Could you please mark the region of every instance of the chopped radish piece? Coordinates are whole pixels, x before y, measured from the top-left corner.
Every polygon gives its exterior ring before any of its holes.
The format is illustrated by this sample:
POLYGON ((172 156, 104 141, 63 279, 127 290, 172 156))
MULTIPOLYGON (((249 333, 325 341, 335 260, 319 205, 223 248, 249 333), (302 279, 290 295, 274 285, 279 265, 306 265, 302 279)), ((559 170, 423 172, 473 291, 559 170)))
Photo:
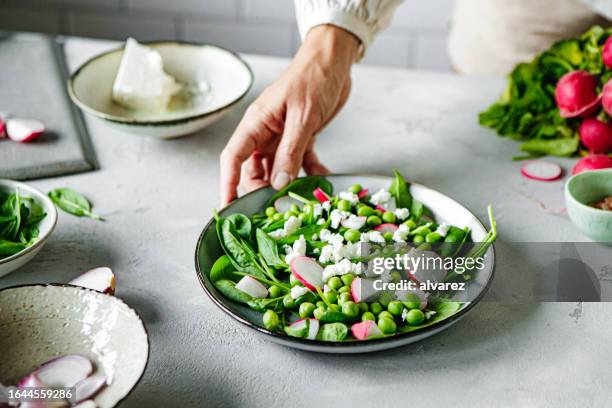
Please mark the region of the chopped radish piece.
POLYGON ((367 217, 363 216, 352 216, 348 218, 341 221, 341 225, 346 228, 357 230, 361 229, 365 224, 367 219, 367 217))
POLYGON ((379 225, 373 229, 376 231, 378 231, 382 234, 389 232, 393 233, 394 232, 399 228, 397 225, 390 223, 387 223, 379 225))
POLYGON ((235 288, 244 292, 248 294, 254 298, 266 298, 268 294, 267 288, 260 282, 254 278, 250 276, 244 276, 235 286, 235 288))
POLYGON ((413 289, 399 290, 395 292, 396 299, 402 302, 409 302, 419 300, 420 304, 419 309, 423 311, 426 307, 428 302, 428 293, 425 292, 417 288, 413 289))
MULTIPOLYGON (((43 364, 30 375, 35 375, 43 383, 53 388, 64 387, 72 387, 79 382, 86 378, 92 373, 93 369, 91 361, 87 358, 80 355, 68 355, 53 359, 43 364)), ((28 378, 26 377, 18 383, 18 387, 22 386, 22 382, 28 378)))
POLYGON ((41 381, 39 377, 34 373, 30 373, 25 377, 20 380, 17 385, 18 388, 34 387, 37 388, 47 388, 47 385, 41 381))
POLYGON ((102 387, 106 384, 107 380, 106 376, 100 375, 95 375, 82 380, 75 385, 75 401, 80 402, 88 399, 95 395, 102 387))
POLYGON ((436 282, 441 282, 446 276, 447 272, 444 268, 444 260, 436 252, 419 250, 413 247, 407 255, 409 258, 415 261, 420 258, 422 259, 421 267, 417 268, 413 272, 409 274, 410 279, 418 283, 422 283, 430 281, 436 282))
POLYGON ((612 157, 606 155, 600 154, 594 154, 596 155, 591 155, 581 158, 574 166, 572 170, 573 175, 580 173, 584 171, 601 169, 612 168, 612 157))
POLYGON ((107 267, 99 267, 84 273, 71 281, 69 283, 73 285, 91 289, 107 294, 114 295, 115 291, 116 283, 115 277, 111 269, 107 267))
POLYGON ((531 161, 525 163, 521 168, 521 174, 525 177, 536 180, 543 181, 553 181, 558 179, 562 174, 562 170, 560 166, 555 163, 550 162, 541 160, 531 161))
POLYGON ((369 191, 368 189, 362 189, 358 194, 358 198, 361 199, 368 195, 369 191))
POLYGON ((317 261, 312 258, 304 256, 301 256, 294 259, 291 263, 291 271, 302 284, 312 291, 316 291, 316 288, 321 287, 323 283, 322 276, 323 268, 317 261))
POLYGON ((352 280, 350 288, 351 290, 351 295, 355 303, 364 302, 370 302, 377 298, 380 294, 380 292, 374 288, 373 280, 369 279, 365 279, 357 277, 352 280))
POLYGON ((378 327, 374 321, 368 320, 358 323, 356 323, 351 326, 351 330, 352 334, 356 339, 361 340, 365 340, 369 338, 382 335, 382 331, 378 327))
POLYGON ((76 405, 73 406, 73 408, 95 408, 97 407, 94 401, 92 400, 87 400, 82 402, 81 402, 76 405))
POLYGON ((285 328, 285 332, 289 335, 295 337, 305 337, 309 335, 309 319, 302 319, 293 323, 285 328))
POLYGON ((288 196, 284 196, 275 200, 274 205, 275 209, 280 213, 284 213, 290 210, 291 206, 295 204, 296 205, 301 208, 303 205, 303 203, 296 199, 288 196))
POLYGON ((318 333, 320 324, 319 325, 319 320, 310 318, 312 319, 308 319, 309 323, 309 327, 308 334, 306 338, 310 340, 315 340, 318 333))
POLYGON ((320 188, 319 189, 318 187, 314 189, 312 193, 317 200, 321 203, 323 203, 330 200, 329 196, 320 188))
POLYGON ((24 143, 34 140, 44 132, 45 128, 43 123, 37 120, 31 119, 11 118, 6 121, 6 133, 11 140, 24 143))
POLYGON ((0 139, 5 138, 5 124, 4 120, 0 117, 0 139))

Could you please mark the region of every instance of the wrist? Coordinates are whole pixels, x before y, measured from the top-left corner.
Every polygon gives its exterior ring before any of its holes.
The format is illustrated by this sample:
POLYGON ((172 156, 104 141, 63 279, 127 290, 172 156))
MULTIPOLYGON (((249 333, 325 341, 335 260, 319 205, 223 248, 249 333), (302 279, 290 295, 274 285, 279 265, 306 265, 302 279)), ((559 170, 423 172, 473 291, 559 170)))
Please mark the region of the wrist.
POLYGON ((312 28, 305 37, 304 42, 299 52, 304 52, 311 57, 315 57, 322 61, 336 64, 339 63, 345 65, 349 68, 358 59, 360 44, 360 40, 354 35, 348 31, 334 25, 324 24, 312 28))

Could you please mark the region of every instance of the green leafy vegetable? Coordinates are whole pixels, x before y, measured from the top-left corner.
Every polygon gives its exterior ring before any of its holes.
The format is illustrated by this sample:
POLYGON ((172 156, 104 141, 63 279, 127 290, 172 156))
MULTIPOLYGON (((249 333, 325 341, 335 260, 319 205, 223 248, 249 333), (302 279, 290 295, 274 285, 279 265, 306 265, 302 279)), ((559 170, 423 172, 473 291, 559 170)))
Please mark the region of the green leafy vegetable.
POLYGON ((236 278, 240 278, 240 275, 235 274, 235 269, 230 259, 227 255, 223 255, 217 259, 213 265, 210 272, 210 278, 213 283, 219 280, 225 279, 234 281, 236 278))
POLYGON ((394 172, 395 178, 390 187, 389 191, 394 198, 395 198, 396 204, 398 208, 406 208, 410 209, 412 206, 412 197, 409 191, 408 185, 400 173, 396 169, 394 172))
POLYGON ((329 323, 323 325, 320 330, 319 335, 320 340, 327 341, 343 341, 346 337, 348 333, 348 329, 346 325, 342 323, 329 323))
POLYGON ((81 194, 69 188, 58 188, 49 192, 48 195, 50 198, 59 208, 68 213, 80 217, 88 217, 97 220, 103 220, 102 217, 92 212, 91 203, 81 194))
POLYGON ((33 244, 37 239, 39 235, 39 223, 46 215, 40 206, 35 201, 28 197, 22 197, 18 190, 11 194, 0 194, 0 259, 6 257, 11 256, 23 250, 33 244))
POLYGON ((215 282, 214 285, 221 293, 229 299, 236 302, 248 304, 253 298, 248 294, 240 290, 235 288, 236 283, 232 281, 223 279, 215 282))
POLYGON ((331 195, 333 191, 333 186, 324 176, 309 176, 297 179, 284 188, 280 190, 269 199, 266 205, 267 206, 273 205, 274 201, 279 198, 288 194, 288 192, 292 192, 310 200, 316 200, 312 192, 317 188, 323 190, 326 194, 331 195))
POLYGON ((278 249, 276 241, 270 237, 267 233, 260 229, 256 229, 256 236, 257 244, 259 251, 266 262, 269 265, 277 267, 282 267, 286 266, 285 262, 281 259, 278 253, 278 249))

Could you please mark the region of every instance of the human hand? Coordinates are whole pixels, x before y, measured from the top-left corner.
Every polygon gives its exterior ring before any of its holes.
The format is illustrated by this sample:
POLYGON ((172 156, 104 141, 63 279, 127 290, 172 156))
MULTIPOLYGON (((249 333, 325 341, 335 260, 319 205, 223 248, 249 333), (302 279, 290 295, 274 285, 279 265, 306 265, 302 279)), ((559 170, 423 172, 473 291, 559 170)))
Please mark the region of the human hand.
POLYGON ((296 178, 301 168, 308 174, 325 174, 330 172, 319 160, 313 149, 316 134, 333 118, 345 103, 350 91, 350 68, 358 54, 359 40, 347 31, 334 26, 322 25, 310 30, 302 46, 289 66, 278 79, 267 88, 262 93, 250 106, 221 154, 220 161, 221 206, 225 206, 237 197, 237 187, 249 191, 271 184, 275 189, 281 189, 296 178))

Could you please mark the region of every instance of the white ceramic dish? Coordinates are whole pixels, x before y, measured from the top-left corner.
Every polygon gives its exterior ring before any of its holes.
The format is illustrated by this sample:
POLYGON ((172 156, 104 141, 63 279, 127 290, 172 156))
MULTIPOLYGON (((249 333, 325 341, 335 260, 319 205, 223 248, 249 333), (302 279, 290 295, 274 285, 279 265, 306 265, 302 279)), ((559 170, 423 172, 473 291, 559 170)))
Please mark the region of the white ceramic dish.
POLYGON ((159 52, 163 60, 164 70, 183 84, 193 84, 205 82, 209 89, 196 98, 191 99, 187 102, 180 98, 174 97, 167 111, 160 113, 144 113, 125 109, 112 101, 112 88, 123 53, 123 47, 96 56, 86 62, 74 72, 68 82, 68 92, 73 102, 86 113, 99 119, 112 126, 128 132, 159 138, 174 138, 192 133, 213 123, 230 110, 246 95, 253 82, 253 75, 249 66, 236 54, 228 50, 213 45, 171 41, 142 43, 159 52))
POLYGON ((135 387, 144 372, 148 360, 149 350, 148 338, 144 325, 134 310, 118 298, 88 289, 66 285, 29 285, 0 290, 0 348, 2 355, 0 362, 0 383, 7 385, 13 384, 46 361, 62 355, 78 354, 89 358, 96 366, 94 374, 105 374, 111 383, 101 390, 93 399, 99 408, 115 407, 135 387))
POLYGON ((33 198, 43 209, 47 215, 39 225, 39 236, 37 242, 20 252, 9 257, 0 259, 0 277, 8 274, 21 267, 34 258, 44 245, 53 231, 57 222, 57 211, 55 206, 51 200, 46 195, 24 183, 6 179, 0 179, 0 191, 6 193, 13 193, 18 189, 23 196, 27 196, 33 198))
MULTIPOLYGON (((360 341, 330 342, 297 338, 267 330, 262 325, 261 314, 229 300, 216 290, 209 277, 210 270, 215 260, 222 254, 213 218, 204 229, 197 244, 195 260, 198 277, 204 290, 216 305, 236 320, 248 326, 256 332, 266 335, 269 340, 294 348, 310 351, 329 353, 361 353, 385 350, 419 341, 446 329, 466 315, 485 294, 493 278, 495 262, 494 248, 490 247, 485 256, 485 267, 474 276, 465 295, 471 302, 465 303, 457 313, 432 325, 416 331, 398 334, 380 339, 360 341)), ((472 239, 476 242, 481 241, 488 232, 478 219, 467 209, 446 195, 419 184, 411 183, 410 191, 414 198, 424 203, 432 212, 436 220, 461 227, 469 227, 472 233, 472 239)), ((237 212, 250 215, 263 209, 267 200, 275 192, 270 188, 263 188, 243 196, 220 212, 221 217, 237 212)), ((391 177, 368 175, 333 175, 328 177, 336 192, 345 190, 353 184, 358 183, 372 191, 389 187, 392 181, 391 177)))

